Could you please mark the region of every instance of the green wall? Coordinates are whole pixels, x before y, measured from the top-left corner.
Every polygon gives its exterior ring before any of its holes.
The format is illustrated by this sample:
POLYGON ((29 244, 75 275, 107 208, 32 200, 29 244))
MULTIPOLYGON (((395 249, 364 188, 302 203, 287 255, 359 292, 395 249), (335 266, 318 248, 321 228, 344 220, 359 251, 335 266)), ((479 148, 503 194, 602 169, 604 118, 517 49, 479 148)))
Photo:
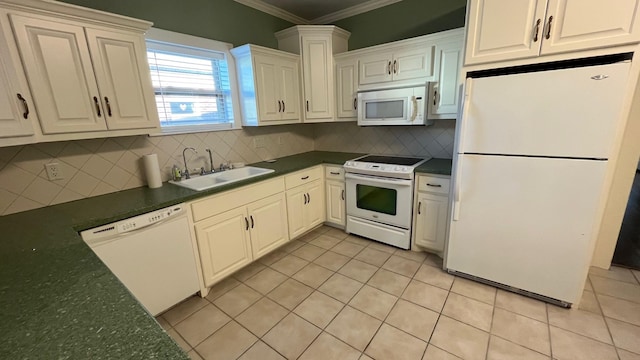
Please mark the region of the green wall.
MULTIPOLYGON (((230 0, 61 0, 65 2, 154 22, 154 27, 229 42, 236 46, 249 43, 276 48, 277 42, 273 34, 294 24, 230 0)), ((397 3, 335 22, 336 25, 350 31, 349 49, 356 49, 464 26, 466 0, 404 0, 397 3)))
POLYGON ((466 0, 403 0, 403 1, 335 22, 336 25, 351 32, 351 36, 349 40, 349 49, 351 50, 384 43, 432 33, 447 30, 464 26, 466 6, 466 0))
POLYGON ((141 19, 152 21, 157 28, 189 34, 231 43, 236 46, 249 43, 276 48, 277 42, 273 33, 294 25, 289 22, 264 13, 231 0, 87 0, 61 0, 68 3, 141 19))

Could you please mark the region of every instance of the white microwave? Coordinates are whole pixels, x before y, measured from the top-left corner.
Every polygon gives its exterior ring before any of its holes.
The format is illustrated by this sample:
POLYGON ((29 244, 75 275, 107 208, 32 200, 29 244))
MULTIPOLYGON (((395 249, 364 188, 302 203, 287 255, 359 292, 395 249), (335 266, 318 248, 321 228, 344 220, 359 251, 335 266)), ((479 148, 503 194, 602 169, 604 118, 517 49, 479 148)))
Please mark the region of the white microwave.
POLYGON ((426 120, 426 97, 428 84, 417 86, 374 90, 358 91, 358 126, 364 126, 389 125, 430 125, 426 120))

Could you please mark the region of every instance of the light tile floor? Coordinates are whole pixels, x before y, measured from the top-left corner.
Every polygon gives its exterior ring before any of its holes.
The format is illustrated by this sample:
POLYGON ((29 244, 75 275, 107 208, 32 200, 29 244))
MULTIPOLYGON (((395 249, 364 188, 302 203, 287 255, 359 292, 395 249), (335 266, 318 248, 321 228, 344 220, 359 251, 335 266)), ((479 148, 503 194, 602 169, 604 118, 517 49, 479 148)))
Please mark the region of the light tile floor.
POLYGON ((193 297, 156 318, 168 333, 194 359, 323 359, 376 359, 380 360, 399 359, 415 360, 426 359, 547 359, 640 360, 640 272, 619 268, 608 270, 592 269, 579 309, 568 310, 451 275, 441 270, 442 262, 437 256, 396 249, 327 227, 321 227, 250 265, 213 287, 207 298, 193 297))

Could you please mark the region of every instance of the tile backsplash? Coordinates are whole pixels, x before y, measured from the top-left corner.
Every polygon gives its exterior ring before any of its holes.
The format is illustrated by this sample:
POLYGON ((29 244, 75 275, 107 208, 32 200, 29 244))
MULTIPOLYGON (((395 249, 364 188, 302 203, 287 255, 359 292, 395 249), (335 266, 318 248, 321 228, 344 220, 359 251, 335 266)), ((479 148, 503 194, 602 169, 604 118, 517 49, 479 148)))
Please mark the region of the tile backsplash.
POLYGON ((315 150, 369 153, 389 155, 398 155, 441 158, 452 158, 455 132, 455 121, 449 120, 441 120, 430 126, 395 126, 373 127, 358 127, 355 122, 317 124, 315 131, 315 150))
POLYGON ((182 150, 186 147, 195 147, 199 153, 186 152, 190 169, 204 167, 209 169, 209 160, 206 148, 212 149, 214 163, 217 168, 224 161, 251 163, 313 150, 313 127, 309 125, 286 125, 279 126, 226 131, 152 137, 138 136, 45 143, 0 148, 0 214, 4 215, 36 208, 146 185, 141 157, 146 154, 157 153, 164 182, 169 179, 171 167, 175 164, 183 168, 182 150), (49 181, 43 165, 57 162, 64 176, 61 180, 49 181), (253 146, 256 139, 261 143, 259 147, 253 146))
POLYGON ((399 155, 428 156, 446 158, 452 158, 455 121, 446 120, 429 127, 358 127, 354 122, 307 125, 287 125, 226 131, 152 137, 138 136, 45 143, 0 148, 0 215, 4 215, 117 191, 146 185, 141 159, 144 154, 157 153, 164 182, 169 179, 171 167, 175 164, 183 168, 182 151, 185 147, 195 147, 199 153, 186 152, 190 169, 204 167, 209 169, 209 160, 205 148, 212 149, 215 167, 226 161, 251 163, 313 150, 339 151, 399 155), (59 163, 64 179, 48 181, 44 164, 59 163))

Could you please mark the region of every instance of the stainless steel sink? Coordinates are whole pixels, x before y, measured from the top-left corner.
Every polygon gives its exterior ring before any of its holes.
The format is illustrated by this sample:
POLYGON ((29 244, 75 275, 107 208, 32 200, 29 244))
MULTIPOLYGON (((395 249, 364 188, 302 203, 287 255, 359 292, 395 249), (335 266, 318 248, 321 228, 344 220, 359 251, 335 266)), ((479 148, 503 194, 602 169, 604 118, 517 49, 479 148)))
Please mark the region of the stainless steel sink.
POLYGON ((249 166, 206 175, 199 176, 195 176, 189 179, 185 179, 178 181, 169 181, 170 183, 197 191, 207 190, 219 186, 259 176, 274 172, 274 170, 270 169, 254 167, 249 166))

